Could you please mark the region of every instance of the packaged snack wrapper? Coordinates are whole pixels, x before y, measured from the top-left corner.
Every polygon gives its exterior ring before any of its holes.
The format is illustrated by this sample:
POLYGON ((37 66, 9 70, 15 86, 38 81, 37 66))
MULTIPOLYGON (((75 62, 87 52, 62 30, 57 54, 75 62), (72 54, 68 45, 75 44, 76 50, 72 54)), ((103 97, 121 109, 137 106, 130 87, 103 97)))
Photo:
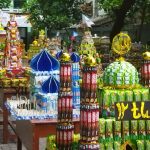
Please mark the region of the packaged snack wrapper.
POLYGON ((114 150, 120 150, 121 146, 121 142, 117 141, 115 141, 114 144, 114 150))
POLYGON ((145 144, 143 140, 137 140, 137 144, 138 150, 145 150, 145 144))
POLYGON ((99 120, 99 138, 100 142, 104 141, 105 139, 105 126, 106 122, 105 124, 105 119, 101 118, 99 120))
POLYGON ((130 131, 131 139, 136 140, 138 135, 138 121, 136 120, 131 120, 130 123, 131 130, 130 131))
POLYGON ((139 120, 138 123, 138 132, 139 138, 140 140, 144 140, 146 134, 145 129, 146 129, 145 124, 145 120, 139 120))

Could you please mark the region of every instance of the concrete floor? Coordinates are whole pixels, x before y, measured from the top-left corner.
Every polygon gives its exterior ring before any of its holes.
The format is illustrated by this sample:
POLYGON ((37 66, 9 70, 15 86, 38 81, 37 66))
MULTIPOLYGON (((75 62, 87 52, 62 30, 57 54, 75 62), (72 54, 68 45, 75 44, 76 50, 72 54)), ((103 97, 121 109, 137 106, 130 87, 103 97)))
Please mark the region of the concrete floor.
MULTIPOLYGON (((3 136, 2 126, 0 126, 0 150, 17 150, 17 146, 16 141, 9 141, 9 143, 7 144, 2 144, 3 139, 2 135, 3 136)), ((46 138, 42 138, 41 137, 39 146, 40 150, 45 150, 46 144, 46 138)), ((23 146, 22 150, 28 150, 23 146)), ((0 121, 2 118, 0 114, 0 116, 0 121)))

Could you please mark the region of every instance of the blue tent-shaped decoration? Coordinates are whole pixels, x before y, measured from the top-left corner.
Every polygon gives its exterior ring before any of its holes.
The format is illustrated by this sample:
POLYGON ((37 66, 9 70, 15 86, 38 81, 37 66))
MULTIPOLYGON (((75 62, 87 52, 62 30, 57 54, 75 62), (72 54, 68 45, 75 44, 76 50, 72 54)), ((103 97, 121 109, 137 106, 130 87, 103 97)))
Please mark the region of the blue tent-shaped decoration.
POLYGON ((74 52, 74 53, 71 54, 71 59, 75 64, 75 62, 79 62, 80 60, 80 58, 78 54, 74 52))
POLYGON ((62 49, 61 51, 57 52, 56 57, 57 59, 61 59, 60 58, 63 53, 62 49))
POLYGON ((42 92, 47 94, 48 93, 58 93, 59 89, 59 83, 55 78, 55 76, 54 78, 52 74, 42 85, 42 92))
POLYGON ((58 60, 53 57, 44 49, 45 50, 43 50, 38 54, 34 57, 32 59, 30 63, 31 68, 35 71, 48 71, 59 70, 59 64, 58 60))

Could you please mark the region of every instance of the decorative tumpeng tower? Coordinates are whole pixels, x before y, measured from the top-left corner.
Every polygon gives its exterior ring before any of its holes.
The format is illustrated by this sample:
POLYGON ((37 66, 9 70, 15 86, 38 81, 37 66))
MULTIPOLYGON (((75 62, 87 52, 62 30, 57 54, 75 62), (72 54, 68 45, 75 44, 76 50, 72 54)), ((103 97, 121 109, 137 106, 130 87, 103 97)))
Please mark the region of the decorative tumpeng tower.
POLYGON ((143 53, 143 55, 144 59, 143 64, 141 68, 141 74, 142 80, 142 84, 150 88, 150 52, 146 51, 148 52, 143 53))
POLYGON ((70 150, 72 146, 74 130, 74 126, 72 123, 73 114, 72 101, 72 92, 71 87, 72 89, 72 83, 71 79, 72 75, 72 64, 70 59, 70 55, 66 53, 63 53, 60 58, 60 90, 58 96, 58 118, 57 131, 56 140, 57 144, 57 148, 60 150, 70 150))
POLYGON ((15 20, 15 15, 10 15, 10 21, 8 21, 7 26, 7 33, 5 53, 5 66, 9 71, 12 70, 11 73, 13 72, 14 74, 14 70, 18 70, 16 71, 16 75, 22 68, 22 51, 20 41, 19 34, 18 30, 17 23, 15 20))
POLYGON ((85 65, 83 68, 83 74, 81 92, 81 97, 80 116, 80 144, 79 149, 81 150, 90 149, 99 150, 98 138, 99 116, 99 105, 97 101, 97 93, 96 95, 97 87, 97 74, 96 61, 92 56, 88 56, 85 60, 85 65))

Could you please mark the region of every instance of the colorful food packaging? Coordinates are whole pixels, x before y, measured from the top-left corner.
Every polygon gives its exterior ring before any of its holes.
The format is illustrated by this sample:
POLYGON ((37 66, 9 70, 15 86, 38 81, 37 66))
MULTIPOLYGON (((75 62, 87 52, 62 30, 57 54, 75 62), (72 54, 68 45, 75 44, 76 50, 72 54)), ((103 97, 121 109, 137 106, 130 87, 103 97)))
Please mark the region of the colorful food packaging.
POLYGON ((134 101, 141 101, 141 92, 140 91, 142 90, 138 89, 134 89, 133 91, 134 101))
POLYGON ((146 137, 149 141, 150 139, 150 120, 146 120, 146 137))
POLYGON ((111 141, 113 138, 113 119, 106 119, 106 129, 105 133, 106 141, 111 141))
POLYGON ((105 123, 106 125, 105 120, 104 118, 100 118, 99 121, 99 141, 102 142, 105 140, 105 123))
POLYGON ((124 140, 128 140, 130 138, 129 135, 129 121, 123 121, 122 124, 122 133, 124 140))
POLYGON ((125 94, 124 90, 118 90, 117 93, 117 101, 120 102, 125 101, 125 94))
POLYGON ((119 141, 115 141, 114 144, 114 150, 120 150, 121 148, 121 142, 119 141))
POLYGON ((104 143, 99 143, 100 150, 105 150, 105 146, 104 143))
POLYGON ((110 90, 110 100, 111 104, 109 110, 110 108, 110 117, 115 117, 115 109, 114 104, 115 106, 115 102, 117 102, 117 90, 110 90))
POLYGON ((146 134, 145 130, 146 128, 145 124, 145 120, 139 120, 138 123, 138 132, 139 138, 140 140, 144 140, 146 134))
POLYGON ((111 103, 110 100, 110 90, 104 90, 102 94, 103 104, 102 117, 104 117, 104 118, 109 116, 110 114, 110 108, 109 107, 111 103))
POLYGON ((84 142, 85 140, 87 141, 91 141, 98 140, 99 123, 99 105, 97 104, 89 104, 83 105, 82 103, 81 108, 81 113, 80 117, 81 121, 81 138, 84 142))
POLYGON ((82 142, 81 144, 80 142, 79 150, 89 150, 93 149, 96 150, 100 150, 100 146, 99 143, 95 142, 96 143, 88 143, 82 142))
POLYGON ((141 89, 141 97, 142 101, 146 101, 150 100, 149 97, 149 93, 150 95, 149 89, 144 88, 146 89, 141 89))
POLYGON ((58 124, 57 126, 56 141, 58 150, 59 149, 70 149, 71 147, 71 145, 73 141, 74 125, 70 124, 58 124))
POLYGON ((110 104, 110 90, 103 90, 102 96, 103 102, 103 107, 107 106, 105 107, 108 107, 110 104))
POLYGON ((115 121, 113 122, 114 128, 113 127, 114 130, 114 138, 116 141, 121 140, 121 121, 115 121))
POLYGON ((124 90, 125 94, 125 101, 130 102, 128 101, 132 102, 133 100, 133 91, 129 90, 124 90))
POLYGON ((130 126, 131 130, 130 131, 131 139, 136 140, 138 135, 138 121, 136 120, 131 120, 130 122, 130 126))
POLYGON ((46 146, 46 150, 56 150, 56 136, 54 135, 50 135, 47 137, 46 146))
POLYGON ((150 141, 148 140, 146 140, 145 143, 146 149, 144 150, 150 150, 150 141))
POLYGON ((137 146, 138 150, 145 150, 145 144, 143 140, 137 140, 137 146))
POLYGON ((107 142, 105 145, 105 150, 113 150, 113 142, 107 142))

